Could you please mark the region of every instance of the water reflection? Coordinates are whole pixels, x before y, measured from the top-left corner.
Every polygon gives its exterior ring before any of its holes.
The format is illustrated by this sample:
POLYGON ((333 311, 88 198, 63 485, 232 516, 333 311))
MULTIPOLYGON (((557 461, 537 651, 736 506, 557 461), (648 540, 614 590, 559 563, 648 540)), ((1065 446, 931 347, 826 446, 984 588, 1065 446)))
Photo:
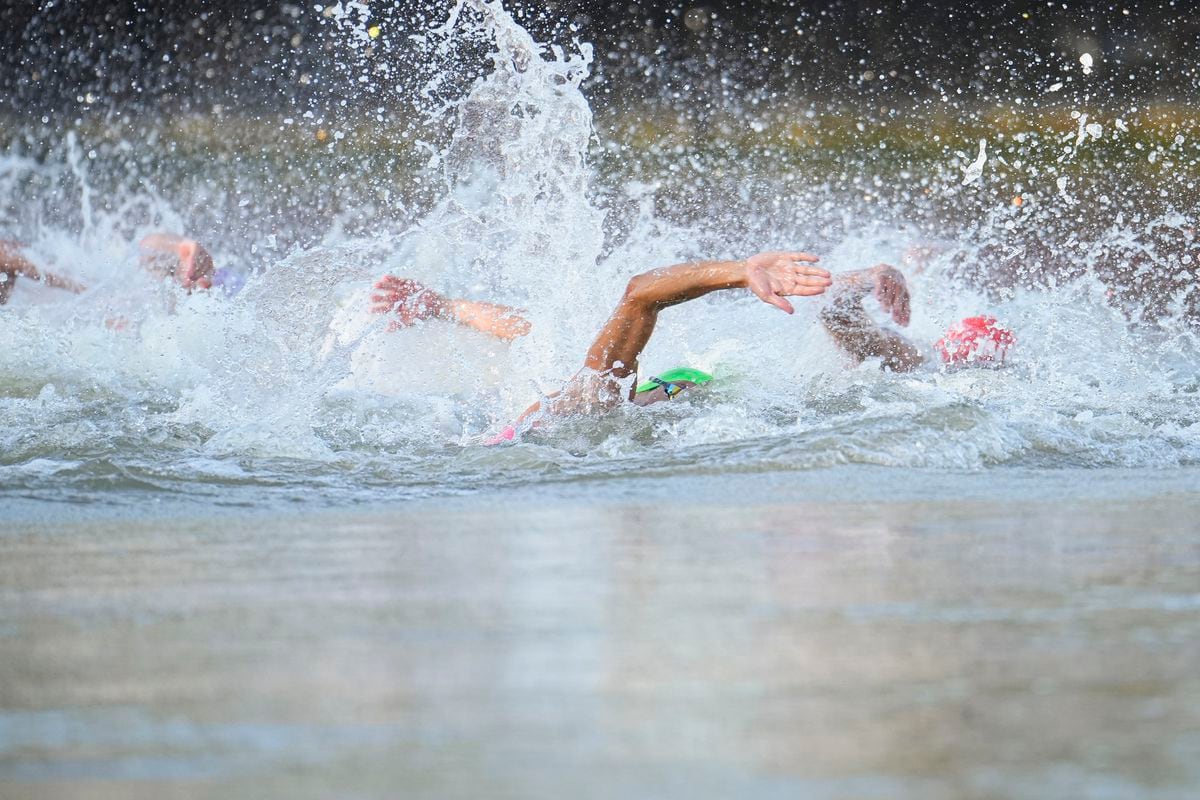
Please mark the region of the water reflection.
POLYGON ((1199 555, 1195 497, 1001 504, 947 500, 883 503, 759 502, 737 509, 693 493, 683 500, 537 507, 530 503, 366 516, 200 523, 100 523, 8 530, 0 573, 3 711, 0 724, 0 775, 8 786, 50 794, 116 781, 125 796, 151 796, 154 781, 210 782, 235 797, 261 785, 460 796, 549 796, 566 784, 581 796, 800 792, 816 797, 1088 796, 1174 796, 1197 780, 1196 642, 1200 640, 1199 555))

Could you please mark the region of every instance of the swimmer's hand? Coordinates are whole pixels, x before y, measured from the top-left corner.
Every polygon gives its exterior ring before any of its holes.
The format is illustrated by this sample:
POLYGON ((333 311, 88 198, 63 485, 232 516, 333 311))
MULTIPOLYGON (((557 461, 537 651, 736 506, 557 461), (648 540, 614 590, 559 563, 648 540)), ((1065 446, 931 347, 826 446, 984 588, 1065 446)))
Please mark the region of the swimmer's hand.
POLYGON ((393 314, 395 318, 389 324, 388 329, 392 330, 413 325, 416 321, 433 318, 448 318, 452 313, 452 304, 448 299, 414 280, 387 275, 380 279, 374 286, 376 291, 372 296, 371 312, 379 314, 393 314))
POLYGON ((881 264, 871 269, 874 273, 874 285, 873 292, 884 311, 890 314, 892 318, 898 325, 907 326, 910 320, 910 296, 904 275, 897 269, 887 264, 881 264))
POLYGON ((819 261, 818 257, 807 253, 771 251, 758 254, 745 260, 746 287, 764 302, 774 306, 789 314, 794 314, 794 306, 785 298, 791 296, 814 296, 822 294, 832 283, 830 272, 812 265, 819 261))
POLYGON ((837 275, 835 289, 835 307, 861 309, 861 300, 869 293, 876 297, 884 311, 889 314, 898 325, 907 326, 910 320, 910 308, 911 300, 904 275, 896 268, 884 262, 871 268, 858 270, 837 275))

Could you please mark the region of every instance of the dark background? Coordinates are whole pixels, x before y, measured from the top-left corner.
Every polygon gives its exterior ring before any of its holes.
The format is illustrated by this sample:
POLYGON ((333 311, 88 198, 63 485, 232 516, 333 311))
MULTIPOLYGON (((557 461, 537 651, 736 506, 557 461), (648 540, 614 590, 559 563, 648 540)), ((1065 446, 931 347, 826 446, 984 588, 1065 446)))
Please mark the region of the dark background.
MULTIPOLYGON (((606 211, 607 240, 617 244, 640 208, 626 188, 654 185, 655 216, 701 232, 697 253, 735 250, 795 228, 794 204, 806 208, 802 237, 816 246, 867 220, 894 219, 929 238, 987 243, 970 262, 987 283, 1068 279, 1090 265, 1139 314, 1160 315, 1184 291, 1197 309, 1196 259, 1182 260, 1200 205, 1196 145, 1200 19, 1192 2, 1068 3, 832 2, 510 2, 505 4, 537 40, 575 51, 575 41, 594 43, 593 75, 584 86, 600 144, 588 153, 598 176, 590 199, 606 211), (986 180, 964 188, 962 171, 984 135, 992 147, 986 180), (1103 123, 1103 140, 1081 140, 1085 114, 1103 123), (1093 73, 1085 76, 1079 58, 1085 51, 1096 59, 1093 73)), ((0 5, 0 146, 47 168, 30 171, 0 210, 0 233, 18 238, 47 225, 73 231, 97 225, 81 201, 85 184, 103 224, 132 231, 174 223, 156 216, 165 205, 201 240, 222 242, 222 256, 265 267, 274 256, 261 246, 268 231, 279 252, 319 242, 331 225, 362 236, 403 229, 446 193, 447 174, 428 167, 430 147, 443 153, 456 115, 438 112, 490 67, 491 38, 474 41, 460 25, 447 54, 412 39, 447 21, 450 2, 391 0, 369 4, 379 37, 365 42, 313 9, 318 0, 267 3, 56 0, 0 5)))
MULTIPOLYGON (((921 101, 946 95, 956 103, 994 105, 1043 96, 1047 85, 1065 78, 1066 94, 1087 90, 1089 100, 1189 102, 1197 97, 1197 64, 1200 60, 1200 16, 1191 2, 1068 3, 854 2, 620 2, 565 0, 558 2, 511 2, 507 4, 539 40, 569 44, 576 38, 596 44, 596 58, 589 90, 614 102, 642 101, 726 104, 773 93, 794 99, 840 103, 921 101), (1084 82, 1077 59, 1085 50, 1096 56, 1096 72, 1084 82)), ((314 10, 314 1, 249 3, 221 0, 175 3, 158 0, 22 2, 0 4, 0 105, 18 114, 108 109, 136 102, 168 102, 176 111, 204 111, 213 103, 266 110, 331 92, 329 88, 301 80, 345 64, 338 32, 314 10)), ((371 57, 389 60, 399 73, 414 56, 406 35, 445 20, 450 2, 369 2, 383 33, 371 57)), ((364 102, 351 91, 339 99, 364 102)))

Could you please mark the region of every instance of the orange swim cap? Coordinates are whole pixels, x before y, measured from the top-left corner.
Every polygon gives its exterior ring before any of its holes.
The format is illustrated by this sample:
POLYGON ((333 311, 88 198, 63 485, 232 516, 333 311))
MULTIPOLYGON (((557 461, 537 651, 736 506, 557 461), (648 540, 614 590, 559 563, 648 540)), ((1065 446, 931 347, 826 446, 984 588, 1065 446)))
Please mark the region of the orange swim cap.
POLYGON ((997 366, 1005 363, 1010 350, 1017 342, 1011 330, 997 323, 996 318, 989 316, 967 317, 951 326, 934 345, 945 366, 962 366, 970 364, 997 366))

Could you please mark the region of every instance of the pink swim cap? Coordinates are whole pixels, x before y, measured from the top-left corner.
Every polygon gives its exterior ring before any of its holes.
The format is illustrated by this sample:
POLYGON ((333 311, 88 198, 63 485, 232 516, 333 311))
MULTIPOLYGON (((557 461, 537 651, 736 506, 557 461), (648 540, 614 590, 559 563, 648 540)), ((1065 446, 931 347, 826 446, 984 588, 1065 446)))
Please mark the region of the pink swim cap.
POLYGON ((989 316, 967 317, 951 326, 934 345, 944 364, 951 366, 974 364, 994 366, 1004 363, 1011 347, 1017 342, 1011 330, 997 323, 996 318, 989 316))
POLYGON ((484 446, 490 447, 508 441, 512 441, 515 439, 516 431, 514 427, 510 425, 504 428, 500 433, 484 442, 484 446))

